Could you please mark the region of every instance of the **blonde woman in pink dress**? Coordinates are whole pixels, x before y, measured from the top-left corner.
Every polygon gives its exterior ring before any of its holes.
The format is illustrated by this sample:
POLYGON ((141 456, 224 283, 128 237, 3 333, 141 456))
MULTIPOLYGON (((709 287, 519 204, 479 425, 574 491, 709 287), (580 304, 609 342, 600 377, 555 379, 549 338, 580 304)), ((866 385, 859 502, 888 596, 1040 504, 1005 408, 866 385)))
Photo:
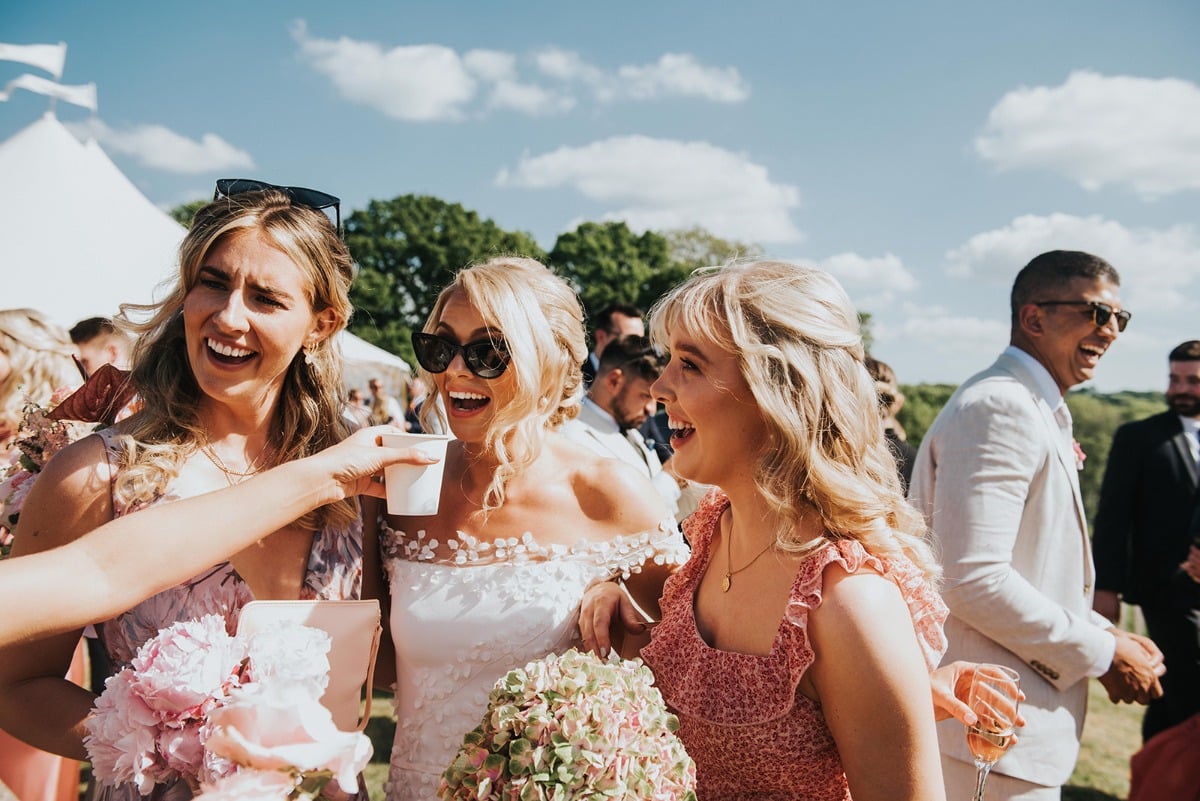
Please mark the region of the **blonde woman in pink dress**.
MULTIPOLYGON (((320 209, 339 202, 323 192, 240 180, 219 181, 216 199, 198 211, 180 249, 178 282, 139 328, 131 376, 143 408, 137 414, 60 452, 49 462, 30 491, 17 528, 14 556, 70 543, 115 518, 152 506, 223 489, 263 470, 314 453, 344 438, 349 431, 342 418, 341 361, 334 336, 349 321, 352 262, 334 224, 320 209)), ((151 597, 97 626, 101 640, 115 666, 124 666, 143 642, 176 621, 220 613, 233 631, 241 608, 252 599, 352 599, 362 595, 364 576, 378 575, 374 543, 365 549, 357 503, 349 496, 324 505, 184 582, 151 597)), ((0 655, 0 727, 46 750, 85 759, 83 722, 96 696, 62 678, 78 630, 7 650, 0 655)), ((101 783, 95 797, 104 801, 132 801, 140 796, 135 786, 101 783)), ((162 801, 191 798, 183 781, 157 787, 153 795, 162 801)))
MULTIPOLYGON (((840 286, 826 273, 786 263, 754 262, 701 272, 667 294, 651 313, 653 338, 671 351, 669 364, 652 389, 668 413, 677 474, 716 487, 683 526, 693 555, 665 584, 660 621, 642 652, 666 700, 680 720, 679 735, 697 764, 699 798, 833 801, 943 801, 930 677, 946 646, 941 630, 947 612, 935 589, 939 572, 924 538, 922 520, 905 502, 891 455, 880 433, 875 389, 866 369, 856 313, 840 286)), ((588 643, 605 643, 608 616, 624 602, 612 583, 590 589, 581 625, 588 643)), ((624 606, 619 611, 629 624, 636 619, 624 606)))

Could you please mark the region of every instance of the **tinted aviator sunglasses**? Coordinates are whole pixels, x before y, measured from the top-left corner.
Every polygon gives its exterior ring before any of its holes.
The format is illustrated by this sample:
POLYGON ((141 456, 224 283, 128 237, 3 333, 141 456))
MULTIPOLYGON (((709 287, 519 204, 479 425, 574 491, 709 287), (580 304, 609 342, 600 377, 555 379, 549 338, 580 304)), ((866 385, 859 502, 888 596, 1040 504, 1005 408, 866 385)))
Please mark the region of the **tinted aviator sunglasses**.
POLYGON ((240 179, 217 179, 213 199, 214 201, 222 197, 230 197, 247 192, 273 190, 284 193, 296 205, 320 211, 330 208, 334 209, 335 227, 340 236, 342 232, 340 216, 340 198, 318 190, 301 187, 276 185, 257 180, 240 179))
POLYGON ((506 369, 509 363, 509 355, 503 343, 485 339, 463 345, 433 334, 413 332, 411 338, 416 358, 422 368, 431 373, 438 374, 445 372, 456 356, 461 353, 467 367, 475 376, 485 379, 493 379, 499 377, 506 369))
POLYGON ((1091 317, 1096 327, 1103 327, 1107 325, 1111 318, 1115 315, 1119 332, 1124 332, 1132 316, 1129 311, 1115 311, 1111 305, 1102 302, 1088 301, 1053 300, 1034 303, 1038 306, 1066 306, 1089 307, 1091 317))

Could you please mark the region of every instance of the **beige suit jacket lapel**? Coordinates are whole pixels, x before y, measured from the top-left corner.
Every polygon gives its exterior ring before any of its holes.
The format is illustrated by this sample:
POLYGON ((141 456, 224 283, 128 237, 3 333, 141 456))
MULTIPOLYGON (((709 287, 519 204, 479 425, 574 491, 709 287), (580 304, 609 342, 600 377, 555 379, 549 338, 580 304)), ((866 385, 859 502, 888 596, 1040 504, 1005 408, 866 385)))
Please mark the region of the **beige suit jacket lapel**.
MULTIPOLYGON (((1072 489, 1073 498, 1082 543, 1090 555, 1090 547, 1087 537, 1086 511, 1083 504, 1075 453, 1071 443, 1065 442, 1053 411, 1039 394, 1033 377, 1025 366, 1018 360, 1009 356, 1002 356, 1001 360, 1006 368, 1016 377, 1029 392, 1032 401, 1037 405, 1050 442, 1056 445, 1055 449, 1060 465, 1065 472, 1072 489)), ((1092 568, 1090 557, 1087 561, 1090 573, 1092 568)))

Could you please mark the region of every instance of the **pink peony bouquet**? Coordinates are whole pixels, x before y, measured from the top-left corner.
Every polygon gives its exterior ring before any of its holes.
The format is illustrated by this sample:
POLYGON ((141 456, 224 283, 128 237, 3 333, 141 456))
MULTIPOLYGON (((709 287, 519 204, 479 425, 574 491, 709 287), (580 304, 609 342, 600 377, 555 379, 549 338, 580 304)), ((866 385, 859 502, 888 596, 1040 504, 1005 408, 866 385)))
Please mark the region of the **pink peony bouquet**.
POLYGON ((551 799, 652 799, 656 801, 695 800, 696 768, 675 734, 679 721, 668 712, 649 670, 638 660, 605 662, 595 655, 571 649, 561 656, 552 655, 511 671, 497 682, 489 697, 489 706, 479 726, 465 736, 461 748, 441 779, 437 794, 440 799, 470 799, 474 801, 547 801, 551 799))
POLYGON ((201 619, 176 623, 143 644, 129 666, 109 678, 86 724, 85 742, 95 775, 105 781, 134 783, 142 794, 149 794, 155 785, 182 780, 203 790, 210 801, 239 798, 311 799, 333 778, 349 793, 357 791, 357 775, 370 759, 371 744, 363 734, 339 732, 320 700, 328 681, 330 638, 323 630, 287 623, 244 638, 228 635, 223 617, 209 614, 201 619), (283 787, 278 793, 239 794, 238 787, 283 787))

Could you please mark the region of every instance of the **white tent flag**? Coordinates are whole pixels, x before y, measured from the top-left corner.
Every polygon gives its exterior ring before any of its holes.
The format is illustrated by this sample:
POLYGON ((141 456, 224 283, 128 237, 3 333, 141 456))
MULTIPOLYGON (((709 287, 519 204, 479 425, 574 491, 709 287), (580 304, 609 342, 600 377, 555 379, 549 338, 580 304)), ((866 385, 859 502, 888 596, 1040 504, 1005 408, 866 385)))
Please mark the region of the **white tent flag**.
POLYGON ((53 75, 56 80, 61 79, 65 63, 67 45, 64 41, 57 44, 43 44, 23 45, 0 43, 0 60, 20 62, 46 71, 53 75))
POLYGON ((8 101, 14 89, 25 89, 29 91, 53 97, 60 100, 84 107, 96 112, 98 106, 96 84, 92 83, 80 85, 64 85, 30 74, 24 74, 9 82, 0 93, 0 102, 8 101))

